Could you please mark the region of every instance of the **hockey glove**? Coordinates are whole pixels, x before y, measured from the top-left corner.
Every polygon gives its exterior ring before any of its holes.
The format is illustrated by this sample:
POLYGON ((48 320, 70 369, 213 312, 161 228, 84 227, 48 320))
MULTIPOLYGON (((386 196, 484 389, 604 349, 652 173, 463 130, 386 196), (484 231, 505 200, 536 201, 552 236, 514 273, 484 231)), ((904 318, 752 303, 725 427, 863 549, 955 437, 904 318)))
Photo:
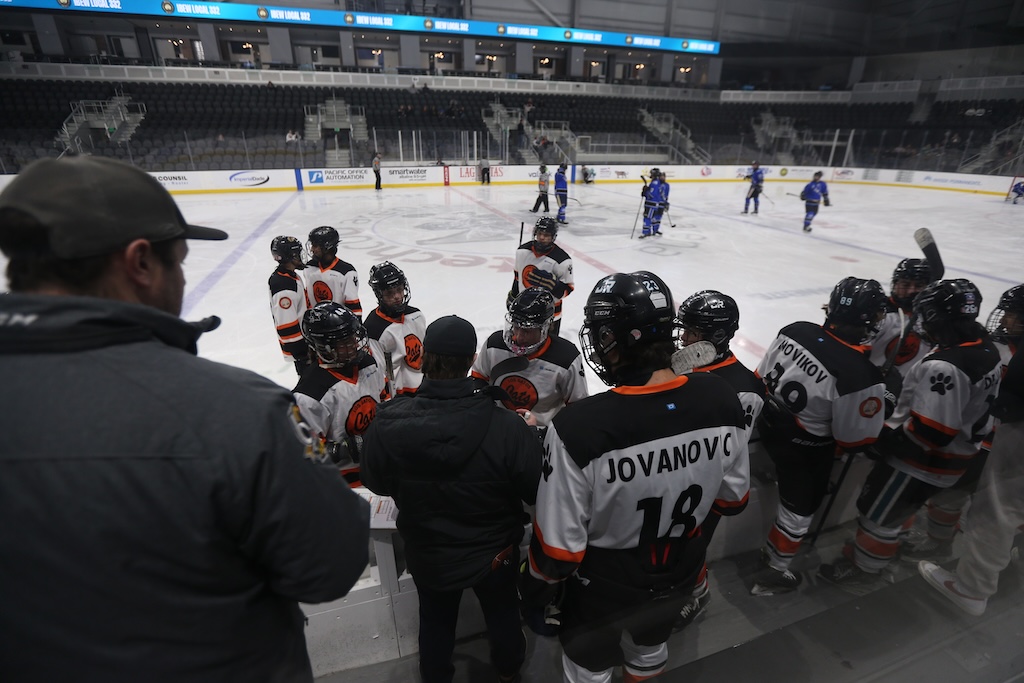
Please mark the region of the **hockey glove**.
POLYGON ((828 207, 832 206, 828 197, 824 197, 823 201, 825 206, 828 207))
POLYGON ((805 201, 806 201, 806 193, 802 192, 801 191, 800 197, 799 195, 800 200, 805 201))
POLYGON ((669 202, 666 201, 661 204, 661 208, 665 211, 669 211, 670 206, 669 202))
POLYGON ((527 279, 532 286, 538 286, 546 288, 550 291, 556 287, 557 280, 552 273, 538 269, 536 269, 529 273, 527 279))
POLYGON ((893 367, 884 378, 885 383, 884 400, 885 419, 888 419, 894 412, 903 388, 903 379, 901 373, 893 367))

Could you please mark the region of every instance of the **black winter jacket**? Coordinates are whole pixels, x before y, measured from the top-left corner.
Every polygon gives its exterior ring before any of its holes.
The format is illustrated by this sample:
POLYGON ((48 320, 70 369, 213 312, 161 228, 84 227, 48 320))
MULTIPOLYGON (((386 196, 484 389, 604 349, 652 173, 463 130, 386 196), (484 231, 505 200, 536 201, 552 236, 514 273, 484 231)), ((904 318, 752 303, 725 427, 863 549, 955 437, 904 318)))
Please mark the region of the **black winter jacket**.
POLYGON ((518 414, 494 404, 494 390, 479 380, 467 378, 458 380, 424 380, 415 397, 401 397, 381 406, 363 441, 362 482, 375 493, 393 496, 399 510, 397 525, 405 542, 408 566, 417 583, 438 591, 463 589, 474 585, 486 576, 496 555, 511 544, 518 544, 523 535, 523 502, 534 504, 541 470, 542 450, 540 442, 518 414))
POLYGON ((298 602, 324 602, 342 597, 360 576, 368 555, 368 507, 332 470, 303 457, 309 444, 288 391, 255 374, 195 357, 198 330, 177 318, 145 306, 92 298, 0 294, 0 413, 3 417, 0 469, 0 681, 136 683, 206 682, 287 683, 313 681, 298 602))

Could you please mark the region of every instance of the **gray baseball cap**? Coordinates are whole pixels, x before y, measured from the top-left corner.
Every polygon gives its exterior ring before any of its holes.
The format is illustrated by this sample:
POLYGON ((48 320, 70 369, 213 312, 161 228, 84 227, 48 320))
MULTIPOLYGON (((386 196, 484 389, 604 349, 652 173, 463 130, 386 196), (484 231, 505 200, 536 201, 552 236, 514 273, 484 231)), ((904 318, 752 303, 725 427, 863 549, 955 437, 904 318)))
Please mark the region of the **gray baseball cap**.
MULTIPOLYGON (((80 156, 36 161, 25 168, 0 194, 0 210, 15 209, 32 217, 44 227, 53 253, 60 259, 76 259, 116 252, 137 238, 158 242, 174 239, 224 240, 229 236, 223 230, 187 224, 169 192, 152 176, 130 165, 102 157, 80 156)), ((5 227, 0 220, 0 238, 5 227)))

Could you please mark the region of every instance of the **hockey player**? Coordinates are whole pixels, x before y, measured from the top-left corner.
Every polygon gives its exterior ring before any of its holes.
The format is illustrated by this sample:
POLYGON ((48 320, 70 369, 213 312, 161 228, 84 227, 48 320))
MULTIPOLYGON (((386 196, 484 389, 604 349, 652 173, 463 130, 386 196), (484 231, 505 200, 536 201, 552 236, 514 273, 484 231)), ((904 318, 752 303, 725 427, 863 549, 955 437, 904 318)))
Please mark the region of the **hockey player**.
MULTIPOLYGON (((680 327, 679 344, 684 347, 699 341, 706 341, 715 345, 716 355, 708 365, 693 368, 692 372, 708 372, 724 378, 736 392, 744 411, 744 429, 747 442, 764 405, 766 390, 763 382, 737 359, 730 348, 730 341, 738 330, 739 318, 738 306, 733 298, 715 290, 704 290, 691 295, 680 305, 677 318, 680 327)), ((691 599, 681 611, 674 630, 679 630, 693 621, 706 607, 710 600, 706 566, 691 599)), ((701 526, 701 534, 708 546, 722 516, 739 514, 745 508, 737 507, 714 508, 701 526)), ((742 463, 742 471, 749 472, 749 463, 742 463)))
POLYGON ((798 321, 782 329, 756 370, 768 389, 768 399, 758 424, 761 439, 776 467, 779 498, 777 513, 762 554, 762 568, 755 577, 751 594, 768 596, 795 590, 802 577, 789 568, 826 493, 837 447, 848 451, 847 457, 876 440, 884 424, 884 385, 880 370, 869 362, 867 346, 884 316, 885 295, 879 282, 849 277, 836 284, 829 298, 824 325, 798 321))
POLYGON ((754 204, 753 214, 757 216, 759 208, 759 196, 763 192, 764 178, 764 171, 760 169, 759 162, 755 161, 751 163, 751 172, 743 178, 750 181, 750 186, 746 195, 743 214, 748 214, 751 199, 754 204))
POLYGON ((558 223, 563 224, 567 224, 566 215, 566 208, 568 197, 568 185, 566 175, 567 166, 564 164, 560 164, 555 174, 555 193, 556 201, 558 205, 557 218, 558 223))
POLYGON ((893 272, 886 315, 872 344, 870 358, 875 365, 882 367, 893 352, 895 345, 899 344, 899 349, 896 353, 893 367, 904 377, 913 366, 931 350, 932 346, 922 340, 915 330, 907 330, 904 337, 904 328, 912 313, 914 299, 931 281, 931 269, 926 259, 914 258, 906 258, 901 260, 893 272))
POLYGON ((918 313, 921 334, 937 348, 914 367, 908 375, 897 408, 873 450, 878 459, 864 483, 856 504, 860 514, 855 540, 834 563, 820 566, 819 575, 838 585, 872 583, 900 549, 901 534, 913 520, 914 513, 927 500, 958 482, 978 453, 980 443, 992 428, 991 408, 998 391, 1001 373, 999 354, 986 331, 976 320, 982 299, 976 287, 966 279, 936 281, 919 294, 913 306, 918 313))
POLYGON ((538 181, 538 196, 531 211, 536 214, 543 203, 545 213, 549 213, 549 204, 548 195, 550 174, 548 173, 546 165, 541 164, 539 168, 538 181))
POLYGON ((1011 192, 1013 197, 1013 204, 1017 204, 1020 198, 1024 197, 1024 181, 1022 181, 1017 183, 1011 188, 1011 192))
POLYGON ((516 251, 515 262, 514 280, 506 301, 506 307, 511 306, 512 301, 524 290, 530 287, 541 286, 551 291, 555 300, 555 312, 549 331, 552 336, 557 336, 560 329, 562 306, 562 299, 574 291, 572 259, 563 249, 555 244, 558 228, 556 221, 548 217, 537 219, 533 234, 534 239, 520 246, 516 251))
POLYGON ((311 305, 326 301, 333 301, 343 305, 358 317, 363 315, 358 293, 358 275, 353 265, 337 257, 337 250, 340 239, 337 231, 331 226, 320 226, 310 232, 307 246, 312 257, 305 273, 307 297, 311 305))
POLYGON ((813 180, 806 185, 800 195, 800 199, 805 201, 805 215, 803 227, 803 232, 812 232, 811 224, 814 218, 817 215, 821 202, 827 207, 831 206, 828 194, 827 184, 821 180, 823 174, 819 171, 814 173, 813 180))
POLYGON ((669 208, 669 193, 670 189, 663 173, 657 168, 652 168, 650 172, 652 181, 644 186, 641 193, 645 199, 644 208, 644 218, 641 239, 652 236, 661 236, 660 226, 663 213, 669 208))
POLYGON ((611 274, 599 280, 587 300, 580 340, 587 362, 612 390, 572 403, 556 415, 546 434, 543 473, 537 496, 536 518, 522 590, 526 605, 544 605, 559 582, 566 582, 560 634, 564 681, 572 682, 610 681, 612 668, 622 665, 626 682, 657 676, 667 665, 669 636, 682 605, 688 601, 703 566, 706 547, 697 529, 711 509, 740 507, 748 498, 749 480, 741 466, 747 459, 743 412, 734 390, 726 381, 708 372, 676 376, 671 367, 676 316, 671 293, 662 280, 649 272, 611 274))
MULTIPOLYGON (((905 546, 901 549, 900 556, 903 561, 914 562, 925 560, 943 560, 952 555, 954 537, 964 510, 982 475, 992 444, 994 434, 990 433, 983 439, 978 455, 974 457, 964 473, 952 486, 938 493, 929 500, 927 506, 927 537, 909 548, 905 546)), ((1004 292, 998 303, 989 316, 986 327, 1000 356, 1000 373, 1003 377, 1024 333, 1024 285, 1019 285, 1004 292)))
POLYGON ((414 394, 422 381, 423 339, 426 328, 425 317, 420 310, 409 305, 411 290, 404 272, 392 263, 387 261, 370 267, 369 284, 377 299, 378 305, 367 317, 365 324, 368 336, 379 343, 385 354, 384 359, 395 395, 414 394))
POLYGON ((279 236, 272 239, 271 252, 278 265, 268 282, 271 296, 271 310, 280 345, 286 360, 293 362, 299 377, 309 364, 309 353, 307 344, 301 333, 300 322, 307 307, 306 295, 303 284, 296 271, 305 268, 302 244, 297 238, 290 236, 279 236))
POLYGON ((587 387, 580 352, 572 342, 548 333, 554 313, 554 298, 550 291, 542 287, 529 287, 516 297, 508 311, 504 330, 495 332, 486 339, 472 368, 472 375, 504 390, 510 399, 503 401, 507 408, 532 415, 539 426, 546 427, 557 412, 566 405, 587 397, 587 387))
POLYGON ((305 371, 293 391, 300 413, 325 446, 325 451, 352 487, 360 486, 359 467, 361 437, 374 418, 378 404, 390 398, 390 389, 384 370, 377 362, 384 354, 375 342, 367 342, 367 333, 357 316, 343 306, 334 302, 321 302, 304 313, 301 331, 318 359, 305 371))

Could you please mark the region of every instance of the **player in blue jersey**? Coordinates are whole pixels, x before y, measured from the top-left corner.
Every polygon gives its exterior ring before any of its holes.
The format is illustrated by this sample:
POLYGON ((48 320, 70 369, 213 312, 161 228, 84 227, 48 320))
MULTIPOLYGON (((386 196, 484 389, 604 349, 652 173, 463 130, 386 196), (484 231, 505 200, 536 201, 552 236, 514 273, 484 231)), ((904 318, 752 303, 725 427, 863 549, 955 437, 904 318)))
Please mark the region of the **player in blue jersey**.
POLYGON ((760 169, 759 162, 755 161, 751 163, 751 172, 744 178, 750 181, 750 186, 747 193, 743 213, 744 214, 748 213, 751 200, 753 200, 754 204, 753 214, 758 214, 759 206, 759 196, 763 192, 764 176, 764 171, 760 169))
POLYGON ((566 176, 567 164, 561 163, 555 173, 555 193, 556 201, 558 205, 557 218, 558 223, 567 224, 566 215, 566 209, 568 194, 568 188, 566 176))
POLYGON ((1020 198, 1024 197, 1024 180, 1013 185, 1011 189, 1011 194, 1013 197, 1013 204, 1017 204, 1020 198))
POLYGON ((651 183, 645 185, 642 191, 642 195, 645 199, 643 229, 640 238, 662 235, 660 228, 662 216, 669 206, 669 196, 670 188, 664 175, 658 168, 652 168, 650 172, 651 176, 651 183))
POLYGON ((820 171, 815 173, 811 182, 806 185, 800 195, 800 199, 805 201, 806 214, 804 219, 803 230, 806 232, 811 232, 811 224, 819 209, 821 202, 826 206, 830 206, 827 184, 821 179, 823 174, 820 171))

